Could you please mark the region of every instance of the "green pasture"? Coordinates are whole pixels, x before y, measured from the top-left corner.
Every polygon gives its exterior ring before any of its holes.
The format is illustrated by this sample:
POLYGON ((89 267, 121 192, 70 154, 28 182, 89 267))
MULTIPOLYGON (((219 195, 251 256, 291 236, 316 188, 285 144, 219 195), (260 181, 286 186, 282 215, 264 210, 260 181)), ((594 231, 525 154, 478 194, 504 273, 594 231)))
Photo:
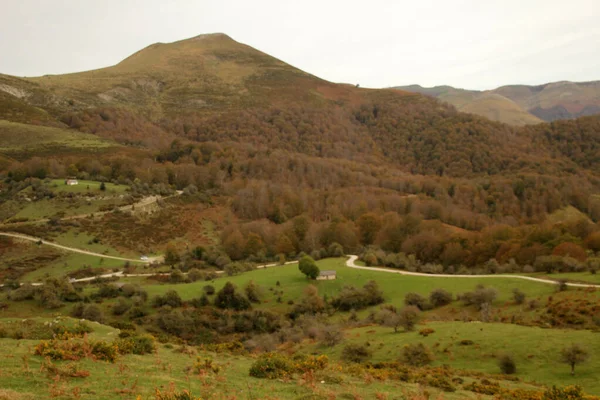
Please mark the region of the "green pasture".
POLYGON ((597 376, 600 365, 600 333, 583 330, 547 329, 510 324, 465 322, 430 322, 425 325, 419 325, 414 332, 394 332, 392 328, 375 326, 370 326, 346 330, 345 341, 331 349, 314 344, 305 351, 323 353, 335 359, 339 358, 345 343, 349 342, 363 344, 368 342, 370 348, 373 352, 373 361, 396 361, 404 345, 411 343, 423 343, 431 349, 435 359, 433 365, 448 365, 456 369, 473 370, 491 374, 501 373, 496 360, 499 355, 507 354, 513 357, 517 367, 516 376, 526 381, 533 381, 548 385, 581 385, 587 393, 600 395, 600 381, 597 376), (587 349, 590 354, 589 361, 577 366, 575 375, 571 377, 569 365, 560 362, 560 349, 574 343, 578 343, 587 349), (418 331, 423 328, 434 328, 434 333, 426 337, 419 335, 418 331), (473 340, 473 345, 460 345, 461 340, 473 340))
MULTIPOLYGON (((406 293, 413 292, 428 295, 433 289, 442 288, 456 294, 473 290, 479 284, 495 287, 499 292, 497 302, 501 303, 510 299, 514 288, 520 289, 530 297, 536 297, 551 294, 555 289, 552 285, 511 278, 485 278, 481 277, 467 278, 433 277, 409 276, 378 271, 373 271, 356 269, 345 266, 346 258, 322 259, 317 264, 321 270, 336 270, 338 279, 327 281, 309 281, 299 272, 297 264, 288 265, 250 271, 236 276, 223 276, 216 279, 213 284, 218 291, 229 280, 240 288, 252 280, 259 285, 267 292, 271 288, 285 292, 282 296, 283 304, 289 300, 298 301, 307 285, 311 284, 317 286, 321 295, 332 296, 336 295, 344 285, 350 285, 361 287, 371 280, 375 280, 383 291, 388 303, 402 304, 406 293), (279 281, 280 287, 276 286, 279 281)), ((187 300, 202 295, 202 287, 208 283, 203 281, 188 284, 168 285, 149 285, 145 287, 150 295, 164 294, 168 290, 176 290, 183 299, 187 300)))

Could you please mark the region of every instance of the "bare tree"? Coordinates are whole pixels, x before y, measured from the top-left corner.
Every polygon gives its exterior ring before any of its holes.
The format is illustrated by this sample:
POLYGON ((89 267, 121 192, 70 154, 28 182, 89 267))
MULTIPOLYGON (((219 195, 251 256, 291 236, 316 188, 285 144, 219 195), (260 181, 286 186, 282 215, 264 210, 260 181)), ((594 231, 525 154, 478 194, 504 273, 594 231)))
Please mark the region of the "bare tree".
POLYGON ((571 375, 575 375, 575 365, 585 362, 589 358, 589 354, 587 350, 582 347, 578 344, 572 344, 571 346, 563 348, 561 351, 561 362, 571 365, 571 375))

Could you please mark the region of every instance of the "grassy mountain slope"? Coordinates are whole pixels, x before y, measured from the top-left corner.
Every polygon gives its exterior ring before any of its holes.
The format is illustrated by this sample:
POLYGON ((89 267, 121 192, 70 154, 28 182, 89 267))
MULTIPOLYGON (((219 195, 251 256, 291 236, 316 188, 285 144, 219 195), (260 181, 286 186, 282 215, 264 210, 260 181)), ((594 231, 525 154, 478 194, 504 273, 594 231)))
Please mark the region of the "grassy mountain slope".
POLYGON ((470 102, 458 108, 462 112, 470 113, 480 115, 492 120, 506 123, 510 125, 520 126, 541 123, 541 119, 526 112, 514 102, 505 97, 498 94, 489 94, 485 93, 477 96, 470 102))
MULTIPOLYGON (((211 34, 171 43, 156 43, 141 50, 114 66, 92 71, 54 76, 45 76, 27 80, 66 98, 71 99, 80 106, 124 105, 141 110, 153 119, 168 115, 262 105, 289 100, 318 101, 324 95, 319 92, 319 86, 330 87, 334 86, 250 47, 237 42, 223 34, 211 34)), ((346 91, 341 87, 336 87, 341 92, 346 91)))
POLYGON ((118 146, 117 144, 108 140, 100 138, 98 136, 65 129, 16 123, 0 120, 0 153, 11 156, 25 153, 29 156, 55 152, 82 151, 86 152, 98 150, 102 150, 118 146))
MULTIPOLYGON (((546 156, 543 150, 533 149, 507 127, 484 120, 467 116, 428 97, 397 90, 371 90, 330 83, 295 68, 248 46, 241 44, 222 34, 211 34, 167 44, 154 44, 134 54, 115 66, 87 72, 25 79, 4 76, 4 93, 12 96, 26 112, 30 121, 41 118, 32 111, 40 109, 54 118, 52 122, 126 143, 140 144, 153 148, 162 148, 177 137, 196 142, 210 141, 251 143, 317 156, 390 164, 411 172, 434 174, 496 173, 503 169, 515 169, 514 154, 519 154, 522 162, 533 166, 546 156)), ((6 113, 5 118, 24 122, 21 116, 6 113)))
POLYGON ((525 125, 538 123, 542 121, 552 121, 560 119, 570 119, 585 116, 600 114, 600 81, 578 83, 563 81, 536 86, 518 85, 508 85, 484 92, 472 90, 459 89, 449 86, 439 86, 431 88, 424 88, 418 85, 412 85, 397 88, 413 92, 416 92, 436 97, 453 105, 462 111, 481 115, 491 119, 514 125, 525 125), (490 102, 488 96, 495 95, 501 96, 505 100, 500 102, 500 97, 495 97, 496 102, 490 102))

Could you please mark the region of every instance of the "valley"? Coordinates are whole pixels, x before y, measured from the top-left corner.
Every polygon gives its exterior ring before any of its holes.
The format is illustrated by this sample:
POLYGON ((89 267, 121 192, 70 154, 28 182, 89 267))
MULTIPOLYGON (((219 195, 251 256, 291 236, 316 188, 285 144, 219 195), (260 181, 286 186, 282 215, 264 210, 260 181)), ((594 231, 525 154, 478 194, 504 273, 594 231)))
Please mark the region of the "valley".
MULTIPOLYGON (((506 87, 484 94, 449 88, 369 89, 326 81, 222 34, 209 34, 169 43, 153 43, 111 67, 69 74, 26 77, 0 75, 0 353, 0 399, 282 399, 597 399, 600 394, 596 373, 600 360, 597 336, 600 329, 600 117, 584 106, 559 119, 548 99, 562 86, 506 87)), ((578 84, 592 102, 594 84, 578 84)))

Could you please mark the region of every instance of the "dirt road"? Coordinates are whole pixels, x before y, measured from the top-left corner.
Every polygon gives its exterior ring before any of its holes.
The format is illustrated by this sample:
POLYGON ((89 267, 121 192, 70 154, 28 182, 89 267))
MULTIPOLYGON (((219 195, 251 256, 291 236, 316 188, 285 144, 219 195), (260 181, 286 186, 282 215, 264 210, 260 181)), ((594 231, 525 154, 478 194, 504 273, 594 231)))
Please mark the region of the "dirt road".
MULTIPOLYGON (((348 255, 349 258, 346 262, 346 266, 352 268, 383 272, 400 274, 403 275, 420 276, 434 278, 444 277, 455 278, 502 278, 510 278, 527 280, 541 283, 557 285, 560 283, 554 280, 544 279, 518 275, 503 275, 499 274, 489 275, 463 275, 441 274, 431 274, 384 268, 360 266, 355 264, 355 262, 359 257, 355 255, 348 255)), ((566 283, 569 287, 596 288, 600 288, 600 285, 592 284, 566 283)))

